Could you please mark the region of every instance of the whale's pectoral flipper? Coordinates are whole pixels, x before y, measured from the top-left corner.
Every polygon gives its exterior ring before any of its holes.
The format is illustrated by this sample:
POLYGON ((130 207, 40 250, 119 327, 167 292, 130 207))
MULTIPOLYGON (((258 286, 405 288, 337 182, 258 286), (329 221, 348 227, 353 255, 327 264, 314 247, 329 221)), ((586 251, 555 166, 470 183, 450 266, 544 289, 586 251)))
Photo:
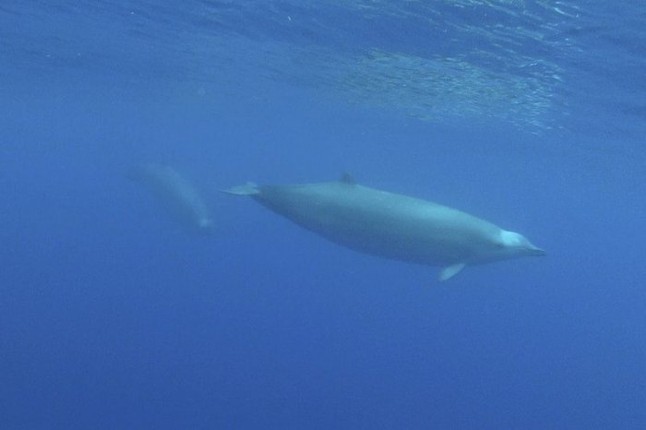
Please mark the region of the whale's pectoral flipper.
POLYGON ((229 194, 233 195, 244 196, 251 196, 256 195, 260 193, 257 184, 250 182, 245 183, 247 184, 232 187, 228 189, 222 191, 229 194))
POLYGON ((444 281, 449 279, 451 278, 463 270, 466 265, 465 263, 458 263, 446 267, 440 272, 439 279, 440 281, 444 281))

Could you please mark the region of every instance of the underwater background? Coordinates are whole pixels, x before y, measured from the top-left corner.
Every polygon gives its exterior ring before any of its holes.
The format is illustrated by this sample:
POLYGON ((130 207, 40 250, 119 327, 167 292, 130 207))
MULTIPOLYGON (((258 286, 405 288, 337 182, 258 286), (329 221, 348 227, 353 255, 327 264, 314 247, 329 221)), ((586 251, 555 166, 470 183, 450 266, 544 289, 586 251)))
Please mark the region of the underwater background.
POLYGON ((167 0, 5 0, 0 5, 0 429, 646 429, 646 145, 646 3, 626 0, 353 0, 167 0), (303 183, 336 180, 347 171, 361 184, 441 202, 527 235, 548 256, 470 267, 450 281, 437 282, 437 268, 406 264, 357 253, 326 241, 249 201, 221 194, 222 189, 252 181, 262 184, 303 183), (165 163, 190 178, 208 203, 215 226, 210 236, 189 231, 127 174, 134 164, 165 163))

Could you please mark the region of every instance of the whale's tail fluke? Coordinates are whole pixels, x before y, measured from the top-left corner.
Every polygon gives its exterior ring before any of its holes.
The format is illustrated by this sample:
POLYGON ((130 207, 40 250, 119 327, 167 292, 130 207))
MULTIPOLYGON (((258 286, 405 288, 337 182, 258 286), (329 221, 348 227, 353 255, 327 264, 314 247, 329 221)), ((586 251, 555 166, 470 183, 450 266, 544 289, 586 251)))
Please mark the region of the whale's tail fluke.
POLYGON ((250 182, 245 183, 247 184, 232 187, 228 189, 222 190, 222 192, 233 195, 242 196, 251 196, 256 195, 260 193, 260 191, 256 183, 250 182))

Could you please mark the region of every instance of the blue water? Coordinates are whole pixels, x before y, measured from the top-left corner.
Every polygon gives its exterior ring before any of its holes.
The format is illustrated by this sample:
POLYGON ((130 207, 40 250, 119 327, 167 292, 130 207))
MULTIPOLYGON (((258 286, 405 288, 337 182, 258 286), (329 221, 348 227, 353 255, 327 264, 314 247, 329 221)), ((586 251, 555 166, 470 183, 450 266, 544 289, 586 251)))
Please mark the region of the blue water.
POLYGON ((13 1, 0 4, 0 301, 0 429, 646 429, 646 267, 644 263, 646 156, 646 6, 639 1, 455 0, 418 2, 380 0, 186 1, 13 1), (380 259, 334 245, 245 200, 222 195, 217 190, 242 183, 302 183, 332 180, 349 171, 361 184, 425 198, 461 209, 526 235, 549 255, 467 268, 448 283, 437 282, 437 269, 380 259), (194 181, 209 202, 217 228, 208 238, 189 233, 124 172, 141 162, 167 163, 194 181))

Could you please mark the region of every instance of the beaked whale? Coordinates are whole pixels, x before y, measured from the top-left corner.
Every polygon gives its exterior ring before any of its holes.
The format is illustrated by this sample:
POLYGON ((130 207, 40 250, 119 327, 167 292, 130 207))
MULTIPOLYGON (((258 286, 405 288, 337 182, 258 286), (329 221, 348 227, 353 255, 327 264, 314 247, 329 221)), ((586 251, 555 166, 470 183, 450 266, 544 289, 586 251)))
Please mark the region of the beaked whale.
POLYGON ((505 230, 491 223, 461 211, 420 199, 358 185, 349 175, 344 175, 340 181, 308 184, 258 186, 252 183, 225 190, 229 194, 249 196, 267 208, 301 226, 334 242, 355 250, 391 259, 443 267, 438 279, 446 280, 456 275, 467 265, 479 264, 526 256, 543 256, 546 252, 531 243, 521 234, 505 230))
POLYGON ((177 221, 192 231, 202 234, 211 233, 214 227, 214 223, 210 211, 198 189, 184 176, 175 169, 169 166, 155 163, 146 163, 131 168, 127 174, 128 178, 142 184, 165 208, 177 221))

